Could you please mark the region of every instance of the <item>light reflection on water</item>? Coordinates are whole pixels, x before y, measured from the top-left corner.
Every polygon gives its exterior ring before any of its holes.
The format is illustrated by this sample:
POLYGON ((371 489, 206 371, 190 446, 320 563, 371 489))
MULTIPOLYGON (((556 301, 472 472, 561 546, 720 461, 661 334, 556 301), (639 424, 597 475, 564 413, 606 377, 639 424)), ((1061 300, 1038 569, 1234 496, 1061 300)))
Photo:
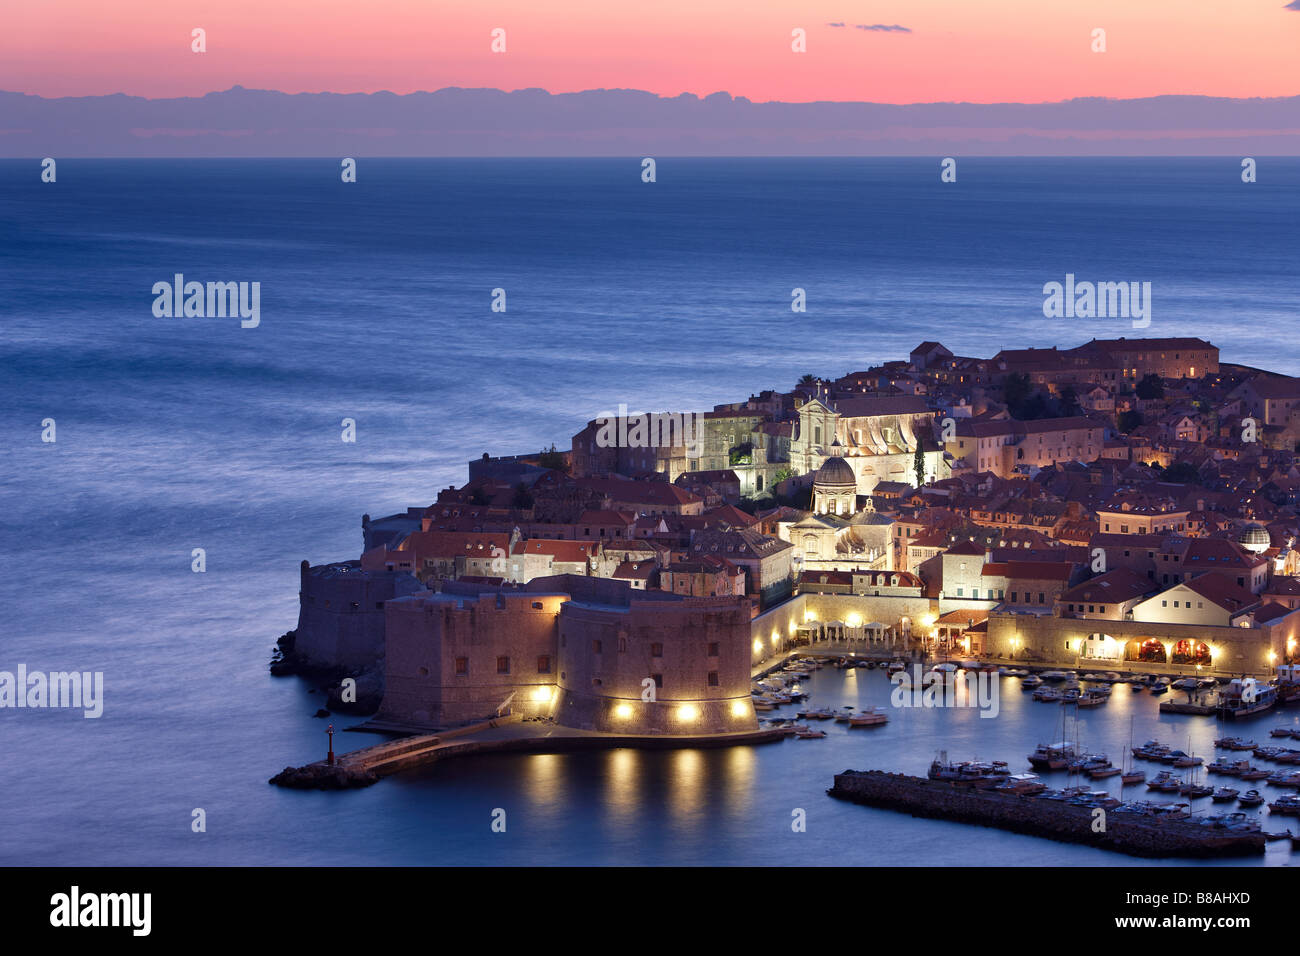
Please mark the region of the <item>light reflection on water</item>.
MULTIPOLYGON (((1000 709, 997 718, 983 718, 972 708, 889 708, 890 723, 877 728, 852 728, 831 721, 813 724, 829 735, 823 740, 794 740, 756 747, 667 751, 638 751, 473 758, 416 772, 402 783, 437 801, 494 789, 514 777, 524 781, 510 819, 518 825, 502 862, 777 865, 781 864, 1036 865, 1138 866, 1161 863, 1037 838, 852 805, 825 796, 834 774, 845 769, 887 769, 923 775, 937 751, 946 750, 951 759, 1006 759, 1015 771, 1029 770, 1026 756, 1038 744, 1075 736, 1087 750, 1105 752, 1118 765, 1127 753, 1131 716, 1136 743, 1152 737, 1213 760, 1213 740, 1222 733, 1243 734, 1262 741, 1272 725, 1298 723, 1294 713, 1281 712, 1229 727, 1209 719, 1158 715, 1158 697, 1117 684, 1110 702, 1074 721, 1073 708, 1032 701, 1014 678, 997 679, 1000 709), (794 834, 789 825, 796 807, 807 812, 807 832, 794 834), (534 830, 546 829, 545 842, 534 830)), ((827 667, 808 680, 814 706, 888 706, 891 687, 882 671, 841 672, 827 667)), ((1092 781, 1062 773, 1044 773, 1043 780, 1055 788, 1086 783, 1130 800, 1151 798, 1144 785, 1122 788, 1118 778, 1092 781)), ((1243 864, 1290 865, 1289 842, 1270 844, 1265 860, 1243 864)), ((1236 805, 1215 805, 1207 798, 1194 801, 1196 812, 1225 812, 1236 805)), ((1286 829, 1286 822, 1263 813, 1265 829, 1286 829)), ((1250 790, 1239 781, 1210 777, 1211 782, 1250 790)), ((1163 765, 1139 764, 1152 777, 1163 765)), ((467 854, 477 841, 461 836, 467 854)), ((1160 801, 1185 799, 1155 794, 1160 801)))

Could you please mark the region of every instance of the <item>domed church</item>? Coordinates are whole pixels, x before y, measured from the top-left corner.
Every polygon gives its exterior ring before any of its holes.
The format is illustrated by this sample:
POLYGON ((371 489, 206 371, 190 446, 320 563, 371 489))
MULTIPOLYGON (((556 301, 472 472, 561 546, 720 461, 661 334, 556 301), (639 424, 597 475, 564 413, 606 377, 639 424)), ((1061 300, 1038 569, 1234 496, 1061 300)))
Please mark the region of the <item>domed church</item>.
POLYGON ((869 496, 863 509, 858 506, 858 478, 851 465, 837 453, 842 449, 837 442, 831 446, 832 454, 814 474, 812 494, 812 511, 797 521, 779 522, 778 535, 795 546, 795 564, 803 570, 892 570, 890 531, 892 520, 876 513, 869 496))

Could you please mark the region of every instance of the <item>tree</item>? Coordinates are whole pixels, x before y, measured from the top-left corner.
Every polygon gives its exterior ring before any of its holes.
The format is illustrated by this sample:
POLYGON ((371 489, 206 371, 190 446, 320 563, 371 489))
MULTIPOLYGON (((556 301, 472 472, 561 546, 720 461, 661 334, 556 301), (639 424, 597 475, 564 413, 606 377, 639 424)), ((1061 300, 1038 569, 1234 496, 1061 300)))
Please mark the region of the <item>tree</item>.
POLYGON ((527 510, 532 508, 534 503, 534 499, 523 482, 520 482, 515 488, 515 492, 512 502, 512 507, 522 510, 527 510))
POLYGON ((563 453, 557 451, 556 447, 553 443, 549 449, 543 449, 539 455, 538 459, 538 463, 541 467, 567 473, 569 468, 568 463, 563 453))
POLYGON ((924 485, 925 468, 924 451, 924 436, 917 435, 917 446, 914 461, 914 469, 916 477, 916 485, 918 488, 924 485))
POLYGON ((1026 401, 1032 389, 1032 384, 1028 375, 1021 373, 1012 373, 1004 377, 1002 384, 1004 400, 1010 409, 1015 409, 1026 401))
POLYGON ((1147 373, 1137 385, 1136 394, 1139 399, 1145 400, 1162 399, 1164 394, 1163 383, 1160 377, 1154 373, 1147 373))
POLYGON ((1121 413, 1117 419, 1117 426, 1118 430, 1126 434, 1130 433, 1142 424, 1143 420, 1141 414, 1134 410, 1130 409, 1121 413))
POLYGON ((1200 474, 1196 467, 1189 462, 1183 461, 1176 463, 1165 469, 1161 477, 1161 481, 1183 484, 1200 484, 1201 480, 1200 474))
POLYGON ((801 376, 799 380, 798 384, 808 386, 818 384, 819 380, 815 375, 809 373, 801 376))

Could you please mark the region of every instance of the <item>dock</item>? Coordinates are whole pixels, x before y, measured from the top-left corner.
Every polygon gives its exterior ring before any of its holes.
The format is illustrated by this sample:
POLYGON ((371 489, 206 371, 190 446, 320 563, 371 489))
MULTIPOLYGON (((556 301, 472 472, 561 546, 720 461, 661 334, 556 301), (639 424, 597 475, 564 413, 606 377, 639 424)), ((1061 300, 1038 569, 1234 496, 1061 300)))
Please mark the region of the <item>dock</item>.
POLYGON ((1214 858, 1263 854, 1268 835, 1260 830, 1236 829, 1212 825, 1191 819, 1163 820, 1142 814, 1105 811, 1103 831, 1094 831, 1096 811, 1089 807, 993 790, 964 788, 945 782, 881 771, 846 771, 834 776, 834 786, 826 792, 833 797, 870 806, 910 813, 915 816, 984 826, 1143 857, 1214 858))
POLYGON ((1184 702, 1170 700, 1160 702, 1159 709, 1160 714, 1175 714, 1205 716, 1214 716, 1218 710, 1217 706, 1184 702))
POLYGON ((268 782, 291 789, 350 789, 369 786, 394 773, 438 763, 449 759, 488 753, 564 753, 625 748, 646 749, 688 749, 753 745, 781 741, 787 736, 781 730, 767 729, 709 736, 675 735, 622 735, 570 728, 547 722, 523 722, 517 717, 506 716, 438 733, 413 735, 337 755, 333 764, 323 760, 297 767, 287 767, 268 782))

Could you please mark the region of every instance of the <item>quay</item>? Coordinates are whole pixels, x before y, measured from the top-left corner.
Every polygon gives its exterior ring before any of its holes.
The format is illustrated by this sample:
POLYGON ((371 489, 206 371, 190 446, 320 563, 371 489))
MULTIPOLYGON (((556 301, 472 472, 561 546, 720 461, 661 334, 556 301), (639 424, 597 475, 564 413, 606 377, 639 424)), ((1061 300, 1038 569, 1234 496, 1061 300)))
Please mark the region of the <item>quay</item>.
POLYGON ((1142 857, 1179 857, 1202 858, 1256 855, 1263 853, 1268 836, 1260 830, 1233 830, 1185 820, 1164 821, 1138 814, 1106 812, 1104 832, 1093 832, 1093 808, 1029 796, 956 786, 946 781, 937 781, 888 772, 847 770, 834 776, 834 786, 826 792, 835 798, 924 817, 985 826, 1065 842, 1082 844, 1142 857))
POLYGON ((754 745, 784 740, 784 731, 769 729, 717 735, 631 735, 582 730, 542 721, 521 721, 518 716, 505 716, 437 733, 412 735, 338 755, 332 765, 324 760, 297 767, 287 767, 268 782, 289 789, 349 789, 369 786, 394 773, 439 763, 448 759, 488 753, 563 753, 624 748, 649 749, 686 749, 754 745))

